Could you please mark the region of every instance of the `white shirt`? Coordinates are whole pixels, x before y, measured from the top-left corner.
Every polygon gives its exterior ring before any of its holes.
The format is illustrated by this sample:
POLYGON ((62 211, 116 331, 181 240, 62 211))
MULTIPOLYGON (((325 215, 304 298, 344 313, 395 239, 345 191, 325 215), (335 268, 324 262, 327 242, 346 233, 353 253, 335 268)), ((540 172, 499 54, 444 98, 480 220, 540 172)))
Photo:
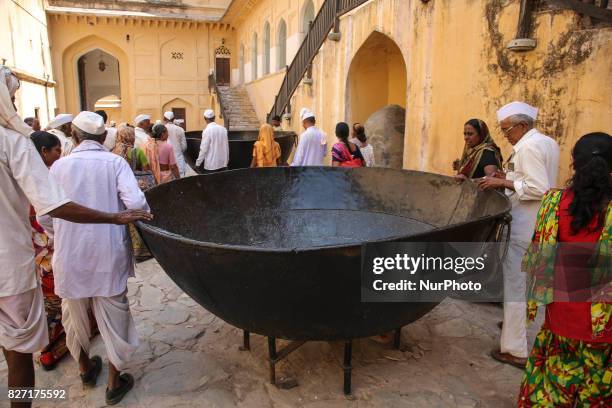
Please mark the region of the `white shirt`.
POLYGON ((145 151, 146 146, 149 140, 150 140, 150 136, 148 134, 144 129, 137 127, 135 129, 135 142, 134 147, 142 150, 145 151))
POLYGON ((315 127, 311 126, 300 136, 298 145, 291 166, 323 166, 323 159, 327 152, 327 143, 325 134, 315 127))
POLYGON ((173 149, 180 175, 184 175, 186 171, 186 164, 185 159, 183 154, 187 148, 187 144, 184 129, 172 123, 167 123, 166 125, 168 132, 168 141, 171 145, 173 149))
POLYGON ((104 147, 106 147, 109 151, 113 150, 116 144, 117 129, 112 127, 107 127, 106 129, 107 133, 106 138, 104 142, 104 147))
POLYGON ((366 163, 366 167, 374 167, 375 165, 375 161, 374 157, 373 148, 371 144, 366 145, 368 146, 362 147, 360 145, 360 150, 364 159, 366 163))
POLYGON ((212 171, 221 169, 227 167, 229 162, 229 146, 227 129, 213 122, 208 124, 202 134, 202 138, 199 155, 195 165, 198 167, 204 162, 204 169, 212 171))
MULTIPOLYGON (((55 293, 62 298, 76 299, 92 297, 111 297, 125 292, 128 276, 134 276, 134 261, 127 227, 107 224, 77 224, 55 218, 54 223, 55 252, 53 258, 53 267, 55 283, 55 293)), ((64 189, 68 197, 76 203, 104 212, 114 213, 129 209, 139 209, 150 210, 146 200, 128 163, 123 158, 108 151, 100 144, 94 141, 84 141, 74 149, 71 155, 56 162, 51 169, 51 175, 64 189)))
POLYGON ((35 255, 32 242, 32 233, 29 217, 30 202, 38 215, 44 215, 69 202, 61 188, 49 177, 49 172, 31 140, 27 137, 14 131, 0 126, 0 265, 0 297, 16 295, 35 288, 37 284, 34 259, 35 255))
POLYGON ((75 146, 71 137, 66 136, 64 132, 58 129, 51 129, 47 132, 54 134, 60 140, 62 151, 61 158, 69 155, 75 146))
POLYGON ((549 190, 555 187, 558 174, 559 156, 559 146, 555 140, 538 132, 536 129, 532 129, 523 136, 513 148, 513 152, 508 162, 507 169, 507 179, 513 181, 515 191, 505 190, 512 204, 512 233, 513 239, 524 242, 530 242, 536 219, 543 195, 549 190))

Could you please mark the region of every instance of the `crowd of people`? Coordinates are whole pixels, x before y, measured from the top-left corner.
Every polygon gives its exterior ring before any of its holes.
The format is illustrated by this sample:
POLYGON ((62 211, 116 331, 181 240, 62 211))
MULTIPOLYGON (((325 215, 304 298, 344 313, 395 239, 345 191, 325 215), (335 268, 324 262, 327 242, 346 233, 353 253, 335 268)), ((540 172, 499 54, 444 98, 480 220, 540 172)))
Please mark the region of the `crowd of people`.
MULTIPOLYGON (((8 68, 0 66, 0 182, 4 190, 0 198, 0 233, 3 244, 0 248, 0 340, 8 366, 8 387, 34 387, 33 353, 40 353, 40 364, 50 370, 69 352, 78 363, 82 386, 94 388, 102 368, 102 358, 90 355, 91 337, 99 333, 105 346, 109 362, 106 403, 117 404, 134 385, 133 377, 123 371, 139 344, 127 297, 127 279, 134 274, 134 251, 126 224, 152 218, 143 190, 186 176, 184 153, 187 147, 184 129, 176 125, 172 111, 164 113, 163 119, 153 123, 149 114, 139 114, 132 124, 109 125, 105 111, 58 115, 42 130, 36 118, 20 119, 13 102, 20 82, 8 68)), ((612 285, 610 281, 610 237, 612 233, 612 137, 604 133, 585 134, 572 149, 574 175, 565 190, 555 190, 560 152, 557 142, 535 129, 539 109, 522 102, 512 102, 496 112, 500 130, 513 148, 506 162, 485 121, 473 118, 465 123, 463 133, 465 144, 462 156, 452 164, 457 182, 474 181, 481 190, 502 190, 510 199, 512 220, 508 254, 503 264, 504 306, 500 347, 490 352, 493 359, 526 370, 519 394, 519 406, 612 406, 612 285), (529 339, 527 325, 545 307, 544 322, 533 342, 529 339), (559 253, 545 249, 560 243, 589 244, 579 252, 559 253), (593 293, 579 301, 567 301, 567 293, 584 290, 586 281, 593 293)), ((334 167, 375 167, 374 153, 363 125, 340 122, 335 127, 336 142, 331 149, 331 162, 334 167)), ((196 166, 203 174, 227 170, 229 161, 228 130, 216 123, 213 109, 204 111, 205 125, 196 166)), ((328 151, 326 134, 316 127, 315 113, 305 108, 299 114, 305 131, 301 134, 290 166, 322 166, 328 151)), ((275 132, 281 130, 281 117, 274 117, 271 123, 262 125, 253 148, 251 167, 285 166, 275 132)))

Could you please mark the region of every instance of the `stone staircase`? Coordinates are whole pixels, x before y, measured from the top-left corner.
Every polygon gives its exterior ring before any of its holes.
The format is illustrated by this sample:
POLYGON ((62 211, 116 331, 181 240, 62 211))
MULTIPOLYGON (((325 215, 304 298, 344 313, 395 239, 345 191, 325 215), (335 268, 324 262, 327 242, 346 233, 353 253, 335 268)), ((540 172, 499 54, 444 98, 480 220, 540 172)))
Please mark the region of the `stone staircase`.
POLYGON ((218 86, 219 97, 228 114, 230 123, 230 131, 240 131, 259 130, 261 123, 257 117, 255 110, 251 102, 247 92, 244 86, 233 87, 223 86, 218 86))

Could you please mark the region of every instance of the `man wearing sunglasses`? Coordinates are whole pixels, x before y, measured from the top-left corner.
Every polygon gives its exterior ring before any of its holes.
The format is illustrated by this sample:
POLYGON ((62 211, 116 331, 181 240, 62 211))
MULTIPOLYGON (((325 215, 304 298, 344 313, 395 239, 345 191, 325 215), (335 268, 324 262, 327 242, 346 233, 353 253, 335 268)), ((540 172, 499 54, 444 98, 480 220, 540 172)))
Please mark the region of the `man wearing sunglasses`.
POLYGON ((513 102, 500 109, 497 113, 500 128, 503 134, 513 147, 511 156, 505 166, 505 173, 499 173, 493 177, 486 177, 477 181, 482 190, 504 188, 512 204, 512 216, 511 235, 508 254, 503 266, 504 282, 504 316, 499 350, 493 350, 491 356, 498 361, 524 368, 530 347, 527 339, 525 291, 526 287, 526 276, 521 270, 521 262, 531 239, 542 197, 550 189, 555 186, 558 173, 559 147, 556 141, 540 132, 534 127, 538 114, 538 109, 522 102, 513 102))

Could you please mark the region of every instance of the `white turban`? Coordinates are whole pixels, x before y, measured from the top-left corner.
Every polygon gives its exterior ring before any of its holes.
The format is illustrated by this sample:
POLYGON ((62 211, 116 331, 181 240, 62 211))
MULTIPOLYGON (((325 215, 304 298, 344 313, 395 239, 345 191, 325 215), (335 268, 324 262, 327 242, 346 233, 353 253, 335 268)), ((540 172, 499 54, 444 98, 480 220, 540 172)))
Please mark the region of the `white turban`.
POLYGON ((215 118, 215 114, 213 110, 211 109, 207 109, 204 113, 204 117, 207 119, 213 119, 215 118))
POLYGON ((134 120, 136 126, 140 124, 142 122, 146 120, 150 120, 151 118, 151 116, 146 114, 141 114, 137 116, 136 116, 134 120))
POLYGON ((174 118, 174 113, 170 111, 164 113, 164 118, 170 121, 172 121, 174 118))
POLYGON ((74 126, 86 133, 93 135, 102 135, 106 131, 105 126, 104 119, 99 115, 93 112, 83 111, 76 116, 72 122, 74 126))
POLYGON ((302 108, 300 112, 300 117, 302 121, 303 121, 310 118, 315 118, 315 116, 313 112, 310 109, 306 108, 302 108))
POLYGON ((497 117, 499 122, 500 122, 510 117, 515 115, 522 114, 531 117, 534 121, 537 120, 538 114, 538 109, 534 107, 523 102, 513 102, 506 105, 500 109, 497 113, 497 117))
POLYGON ((72 122, 74 118, 73 116, 74 115, 62 113, 64 114, 59 114, 47 125, 47 129, 56 129, 68 123, 72 122))
POLYGON ((28 136, 33 132, 32 128, 23 122, 16 111, 13 104, 12 99, 19 87, 19 81, 17 78, 7 66, 0 65, 0 126, 13 130, 26 136, 28 136))

